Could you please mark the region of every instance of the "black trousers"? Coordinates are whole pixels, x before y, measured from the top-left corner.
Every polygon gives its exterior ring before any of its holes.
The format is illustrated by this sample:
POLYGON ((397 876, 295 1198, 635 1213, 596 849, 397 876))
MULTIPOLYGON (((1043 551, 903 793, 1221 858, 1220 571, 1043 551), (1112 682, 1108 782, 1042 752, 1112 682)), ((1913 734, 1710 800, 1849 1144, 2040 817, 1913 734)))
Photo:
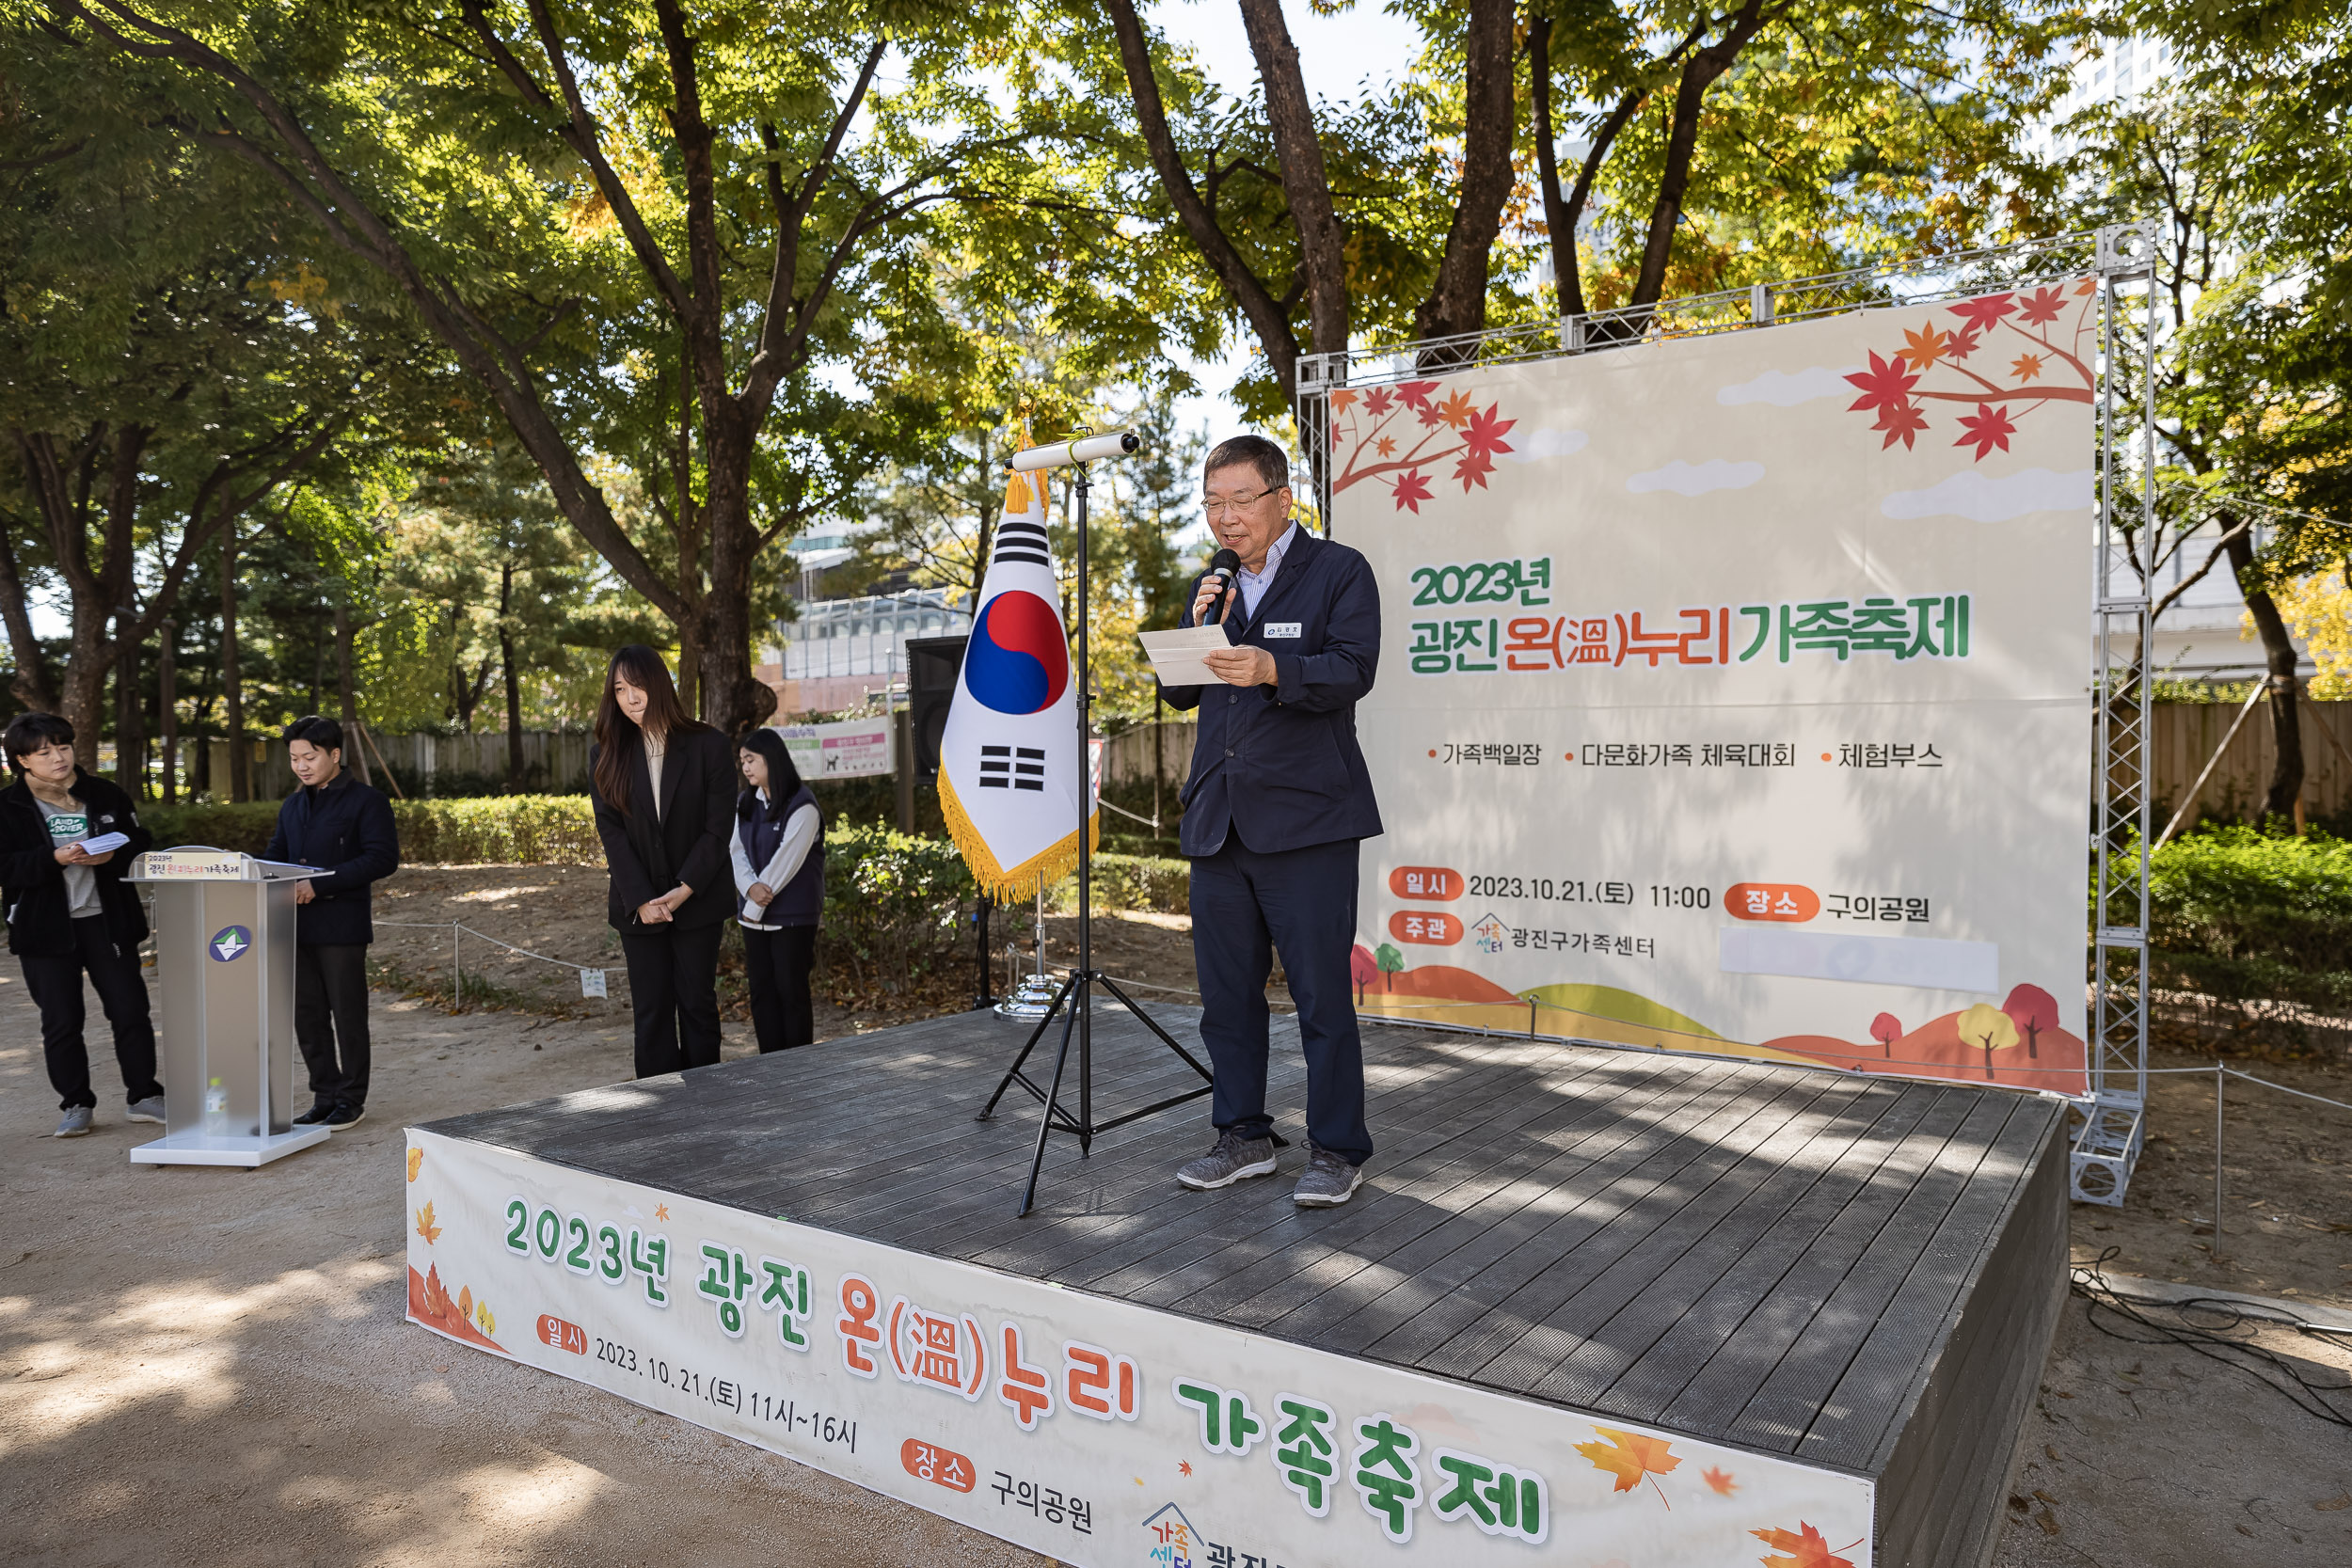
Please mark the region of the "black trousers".
POLYGON ((1374 1150, 1365 1117, 1361 1051, 1349 970, 1357 910, 1358 844, 1353 839, 1265 855, 1250 850, 1232 832, 1218 853, 1191 861, 1189 892, 1197 970, 1204 1005, 1200 1031, 1214 1069, 1213 1122, 1251 1138, 1267 1136, 1273 1125, 1265 1106, 1270 1015, 1264 990, 1279 947, 1297 1017, 1308 1075, 1307 1127, 1314 1144, 1360 1165, 1374 1150))
POLYGON ((71 920, 76 951, 67 956, 20 958, 25 987, 40 1010, 46 1069, 63 1110, 96 1106, 84 1032, 86 1013, 82 976, 87 973, 109 1023, 129 1104, 163 1094, 156 1077, 156 1046, 148 993, 136 950, 119 954, 108 935, 103 914, 71 920))
POLYGON ((311 1091, 318 1100, 359 1108, 366 1103, 371 1062, 365 944, 296 943, 295 1036, 308 1068, 311 1091))
POLYGON ((810 1044, 813 1039, 813 1002, 810 985, 817 928, 809 925, 766 931, 743 928, 750 1006, 759 1049, 762 1053, 810 1044))
POLYGON ((715 923, 700 927, 623 935, 622 943, 632 993, 635 1039, 635 1076, 644 1078, 715 1064, 720 1060, 721 1036, 715 984, 718 950, 724 925, 715 923))

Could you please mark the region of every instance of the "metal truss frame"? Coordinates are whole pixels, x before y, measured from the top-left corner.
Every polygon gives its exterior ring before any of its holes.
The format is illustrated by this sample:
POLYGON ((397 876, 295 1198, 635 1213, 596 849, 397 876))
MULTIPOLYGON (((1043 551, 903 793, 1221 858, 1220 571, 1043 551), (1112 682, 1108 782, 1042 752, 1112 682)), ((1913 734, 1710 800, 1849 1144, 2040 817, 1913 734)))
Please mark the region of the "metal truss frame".
POLYGON ((2144 1142, 2148 1067, 2149 980, 2145 895, 2151 802, 2150 589, 2145 563, 2155 558, 2153 361, 2156 327, 2153 230, 2144 223, 1824 275, 1461 335, 1301 356, 1294 410, 1320 524, 1330 534, 1329 394, 1431 374, 1582 354, 1627 351, 1681 338, 1747 330, 1866 309, 1936 303, 2008 288, 2090 276, 2101 280, 2101 399, 2096 405, 2098 502, 2092 689, 2095 721, 2090 846, 2095 880, 2090 940, 2089 1093, 2073 1101, 2070 1185, 2075 1200, 2120 1206, 2144 1142), (2131 323, 2124 284, 2142 284, 2139 323, 2131 323), (2142 548, 2119 552, 2119 538, 2137 531, 2142 548))

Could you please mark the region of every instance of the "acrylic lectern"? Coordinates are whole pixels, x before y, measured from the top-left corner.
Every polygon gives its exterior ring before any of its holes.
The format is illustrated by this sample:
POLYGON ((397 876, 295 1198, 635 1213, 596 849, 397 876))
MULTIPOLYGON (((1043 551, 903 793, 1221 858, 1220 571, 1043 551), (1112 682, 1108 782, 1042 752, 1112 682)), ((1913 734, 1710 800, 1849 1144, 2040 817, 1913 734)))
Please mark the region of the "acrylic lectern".
POLYGON ((133 1163, 257 1166, 328 1139, 325 1126, 295 1128, 289 1121, 300 1103, 293 1090, 296 882, 318 869, 199 847, 183 847, 138 856, 126 879, 151 888, 158 958, 160 1063, 167 1101, 166 1135, 130 1150, 133 1163))

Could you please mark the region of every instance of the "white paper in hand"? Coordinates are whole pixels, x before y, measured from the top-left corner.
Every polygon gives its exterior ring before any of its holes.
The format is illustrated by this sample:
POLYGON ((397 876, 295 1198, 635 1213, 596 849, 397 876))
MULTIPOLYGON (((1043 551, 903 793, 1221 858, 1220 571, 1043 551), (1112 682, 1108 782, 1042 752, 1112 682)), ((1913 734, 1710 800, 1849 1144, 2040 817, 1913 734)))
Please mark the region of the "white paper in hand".
POLYGON ((1195 627, 1155 631, 1144 631, 1137 634, 1160 683, 1169 687, 1213 685, 1220 680, 1202 660, 1204 655, 1234 646, 1221 624, 1195 627))
POLYGON ((79 847, 87 853, 92 855, 103 854, 123 847, 129 842, 126 834, 118 832, 103 834, 82 841, 79 847))

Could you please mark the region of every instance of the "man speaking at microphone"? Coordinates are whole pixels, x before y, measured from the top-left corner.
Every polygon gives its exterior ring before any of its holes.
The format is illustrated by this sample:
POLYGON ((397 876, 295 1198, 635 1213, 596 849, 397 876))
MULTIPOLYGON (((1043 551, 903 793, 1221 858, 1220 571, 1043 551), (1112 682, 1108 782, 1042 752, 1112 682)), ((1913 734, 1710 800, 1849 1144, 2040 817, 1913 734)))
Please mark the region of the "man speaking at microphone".
POLYGON ((1200 712, 1192 768, 1183 794, 1182 851, 1190 861, 1190 911, 1203 1011, 1200 1030, 1214 1068, 1215 1148, 1177 1171, 1184 1186, 1205 1191, 1277 1171, 1272 1121, 1265 1109, 1270 1025, 1265 988, 1279 948, 1296 1011, 1308 1075, 1308 1163, 1293 1195, 1299 1206, 1336 1207, 1353 1196, 1373 1147, 1365 1118, 1361 1053, 1348 965, 1356 928, 1359 841, 1384 832, 1354 727, 1354 705, 1373 688, 1379 645, 1379 600, 1373 571, 1359 551, 1312 535, 1293 521, 1288 456, 1269 439, 1247 435, 1218 444, 1204 463, 1204 504, 1220 556, 1197 584, 1184 626, 1223 623, 1233 645, 1203 659, 1223 685, 1166 689, 1168 705, 1200 712))

